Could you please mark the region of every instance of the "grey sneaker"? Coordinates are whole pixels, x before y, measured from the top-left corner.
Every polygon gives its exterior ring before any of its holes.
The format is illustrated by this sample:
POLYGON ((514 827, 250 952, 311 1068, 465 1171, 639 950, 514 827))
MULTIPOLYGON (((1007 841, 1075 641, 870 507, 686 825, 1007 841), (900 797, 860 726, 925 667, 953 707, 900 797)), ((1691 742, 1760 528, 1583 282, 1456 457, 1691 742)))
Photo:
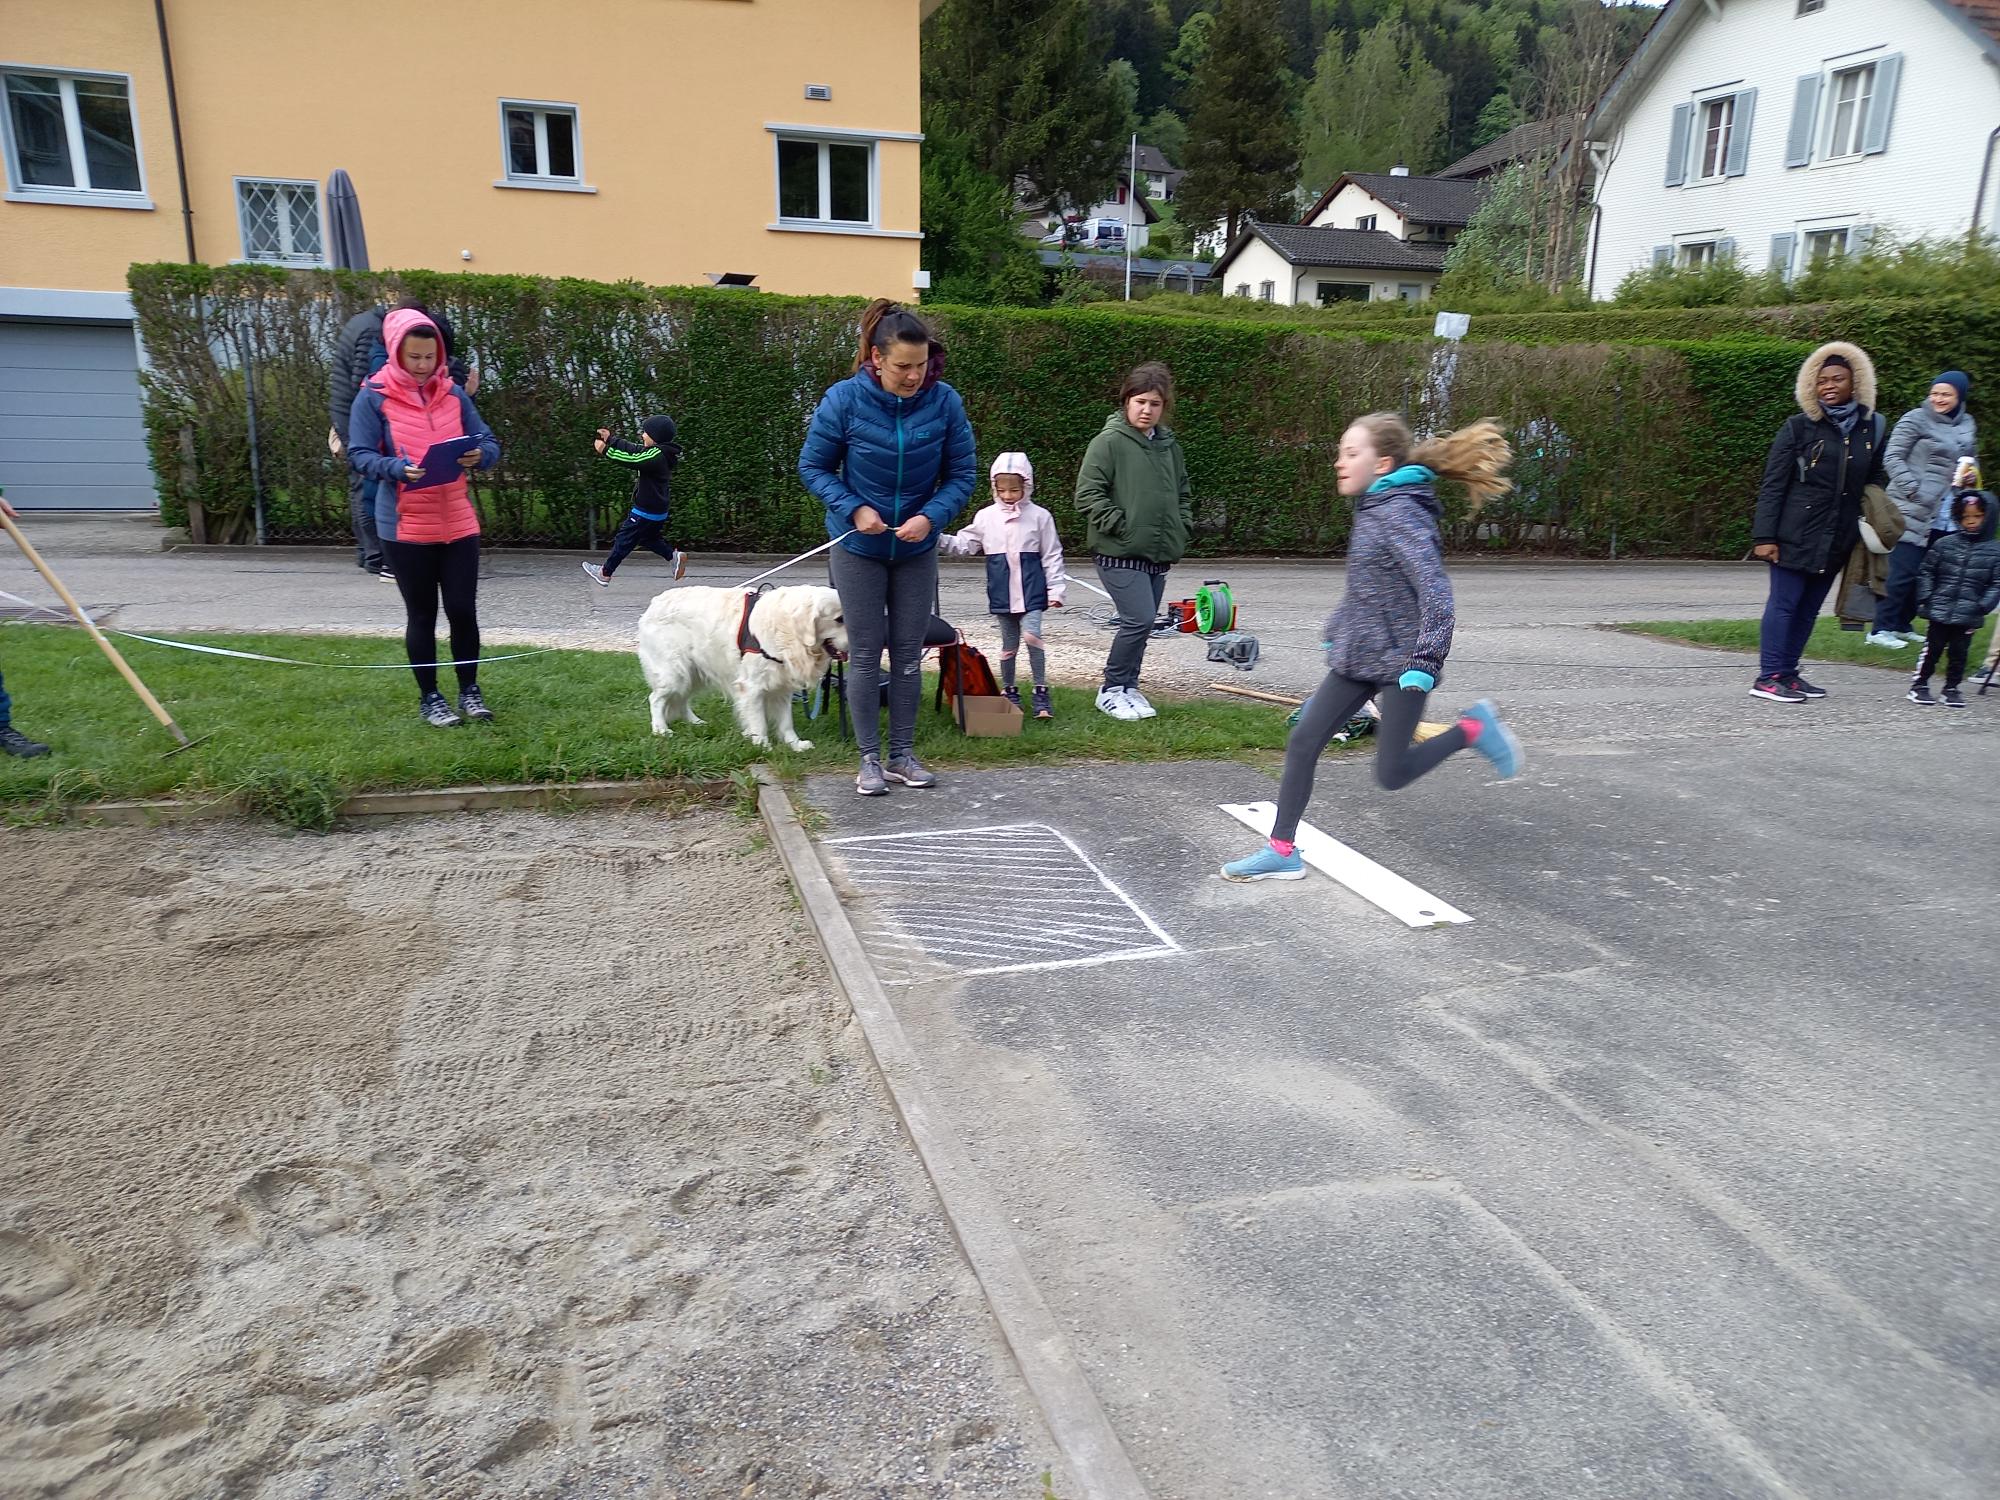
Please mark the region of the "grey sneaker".
POLYGON ((856 793, 865 796, 882 796, 887 794, 889 789, 879 756, 863 755, 856 781, 856 793))
POLYGON ((463 721, 454 713, 441 693, 433 692, 423 695, 420 701, 420 715, 428 725, 441 728, 458 727, 463 721))
POLYGON ((458 711, 467 720, 490 721, 495 717, 484 701, 478 685, 474 684, 462 690, 458 698, 458 711))
POLYGON ((610 586, 611 578, 603 572, 602 566, 594 562, 583 562, 580 567, 593 582, 606 587, 610 586))
POLYGON ((929 788, 936 784, 937 778, 919 763, 912 753, 891 758, 883 774, 912 788, 929 788))

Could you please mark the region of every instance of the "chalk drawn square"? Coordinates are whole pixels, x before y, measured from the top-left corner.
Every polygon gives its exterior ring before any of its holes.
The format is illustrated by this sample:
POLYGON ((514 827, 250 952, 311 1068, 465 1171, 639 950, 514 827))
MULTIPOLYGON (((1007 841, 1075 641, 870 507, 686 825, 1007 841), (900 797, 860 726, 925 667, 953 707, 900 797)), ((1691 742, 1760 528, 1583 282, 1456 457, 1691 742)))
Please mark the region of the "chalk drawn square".
POLYGON ((856 836, 825 840, 849 888, 863 898, 850 915, 885 984, 907 984, 954 975, 980 975, 1089 966, 1170 956, 1183 950, 1067 836, 1043 823, 856 836))

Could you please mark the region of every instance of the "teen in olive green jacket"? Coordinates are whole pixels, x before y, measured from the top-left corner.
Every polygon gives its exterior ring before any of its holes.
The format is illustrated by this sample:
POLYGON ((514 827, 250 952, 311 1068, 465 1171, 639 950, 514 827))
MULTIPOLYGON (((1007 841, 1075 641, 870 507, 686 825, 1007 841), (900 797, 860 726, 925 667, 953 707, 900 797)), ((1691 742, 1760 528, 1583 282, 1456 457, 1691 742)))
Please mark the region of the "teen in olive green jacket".
POLYGON ((1151 718, 1156 711, 1137 689, 1145 652, 1164 594, 1166 573, 1184 555, 1192 524, 1192 496, 1183 452, 1173 433, 1161 424, 1172 408, 1172 377, 1164 365, 1146 364, 1130 372, 1120 391, 1120 406, 1088 446, 1077 479, 1076 506, 1088 522, 1088 543, 1104 589, 1113 599, 1119 628, 1106 662, 1097 708, 1120 721, 1151 718))

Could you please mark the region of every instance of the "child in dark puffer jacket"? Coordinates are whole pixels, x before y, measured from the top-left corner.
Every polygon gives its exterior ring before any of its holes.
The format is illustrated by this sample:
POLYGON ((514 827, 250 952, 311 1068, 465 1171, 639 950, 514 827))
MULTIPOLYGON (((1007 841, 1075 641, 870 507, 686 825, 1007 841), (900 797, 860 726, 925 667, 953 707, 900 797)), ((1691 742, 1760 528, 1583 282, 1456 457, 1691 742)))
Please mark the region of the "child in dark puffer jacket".
POLYGON ((1969 488, 1953 496, 1950 513, 1956 529, 1930 545, 1918 583, 1917 613, 1930 621, 1929 635, 1907 698, 1923 707, 1935 705, 1928 682, 1941 658, 1947 669, 1942 704, 1953 709, 1967 706, 1960 689, 1966 670, 1971 641, 1989 615, 2000 607, 2000 541, 1995 540, 1996 519, 2000 519, 2000 509, 1991 493, 1969 488))

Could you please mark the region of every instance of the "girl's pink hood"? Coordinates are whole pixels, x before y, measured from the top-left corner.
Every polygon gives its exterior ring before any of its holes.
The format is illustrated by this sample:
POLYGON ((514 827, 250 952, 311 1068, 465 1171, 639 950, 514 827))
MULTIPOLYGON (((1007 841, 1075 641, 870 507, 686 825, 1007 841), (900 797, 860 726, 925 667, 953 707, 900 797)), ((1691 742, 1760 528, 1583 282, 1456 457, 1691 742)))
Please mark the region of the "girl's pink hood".
POLYGON ((439 334, 439 362, 433 374, 421 390, 416 381, 400 364, 400 346, 413 328, 421 327, 436 328, 428 316, 415 310, 399 309, 388 312, 384 320, 383 334, 388 363, 373 378, 379 389, 400 388, 405 395, 417 398, 441 377, 449 384, 448 360, 439 334))

